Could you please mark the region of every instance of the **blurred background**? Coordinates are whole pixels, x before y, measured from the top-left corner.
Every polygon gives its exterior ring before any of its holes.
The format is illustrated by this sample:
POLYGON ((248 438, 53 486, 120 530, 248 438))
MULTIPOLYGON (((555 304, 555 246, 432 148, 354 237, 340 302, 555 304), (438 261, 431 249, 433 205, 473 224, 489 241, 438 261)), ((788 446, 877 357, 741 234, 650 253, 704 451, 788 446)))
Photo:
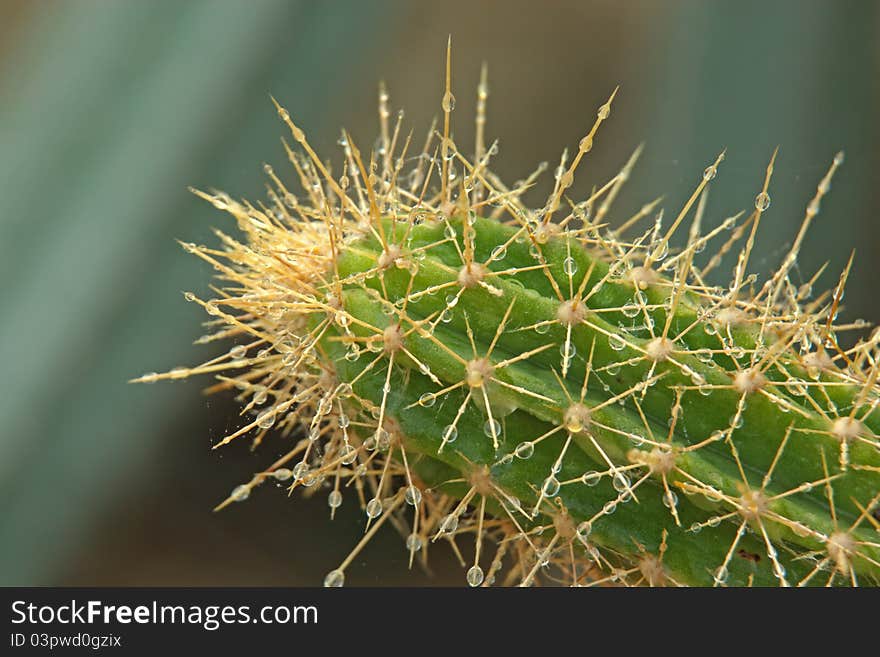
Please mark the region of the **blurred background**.
MULTIPOLYGON (((482 61, 490 65, 489 136, 501 139, 495 168, 508 182, 521 178, 542 160, 557 161, 563 147, 575 147, 616 84, 621 90, 572 191, 583 193, 615 172, 642 141, 645 151, 616 208, 618 221, 661 193, 668 212, 676 212, 722 147, 729 150, 710 191, 707 224, 752 206, 772 150, 781 146, 753 267, 761 274, 775 265, 795 235, 807 203, 837 149, 847 156, 799 259, 804 278, 829 259, 823 287, 833 286, 854 245, 859 249, 846 300, 845 317, 880 321, 873 283, 879 280, 880 140, 880 3, 846 1, 519 1, 446 0, 442 2, 263 0, 91 0, 47 1, 1 0, 0 11, 0 584, 159 585, 318 585, 348 552, 363 530, 363 517, 350 500, 331 524, 324 495, 305 501, 266 484, 246 501, 215 515, 211 507, 283 451, 285 444, 269 441, 254 454, 244 442, 213 452, 209 446, 238 421, 230 398, 202 396, 207 380, 139 386, 125 384, 133 376, 206 360, 216 352, 192 345, 204 316, 180 291, 206 292, 212 272, 178 247, 174 239, 211 243, 210 227, 227 219, 186 191, 187 185, 221 188, 237 196, 262 197, 262 162, 286 172, 279 137, 284 133, 268 98, 271 92, 288 108, 322 155, 340 160, 336 140, 346 125, 367 151, 375 138, 377 83, 387 81, 393 106, 406 108, 406 124, 422 135, 440 106, 445 39, 452 33, 455 142, 472 144, 474 95, 482 61)), ((391 531, 381 533, 347 572, 347 584, 461 584, 464 576, 447 554, 436 554, 434 574, 407 571, 404 543, 391 531)))

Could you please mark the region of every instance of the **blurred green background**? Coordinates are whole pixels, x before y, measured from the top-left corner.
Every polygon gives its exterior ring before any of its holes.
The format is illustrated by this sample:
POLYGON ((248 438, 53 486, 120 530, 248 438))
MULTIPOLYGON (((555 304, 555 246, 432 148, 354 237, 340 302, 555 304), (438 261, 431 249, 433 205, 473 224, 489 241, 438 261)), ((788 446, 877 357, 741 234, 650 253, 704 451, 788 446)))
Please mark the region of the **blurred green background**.
MULTIPOLYGON (((238 420, 231 399, 199 394, 207 380, 149 386, 126 385, 132 376, 207 359, 214 351, 192 345, 204 316, 179 291, 206 291, 212 273, 174 243, 174 238, 210 243, 210 227, 226 219, 185 191, 187 185, 222 188, 237 196, 261 197, 264 160, 283 170, 282 130, 268 98, 271 92, 287 106, 321 154, 338 159, 335 142, 344 124, 368 150, 376 133, 376 88, 381 78, 420 136, 439 107, 445 38, 453 34, 456 143, 472 143, 474 93, 482 61, 490 64, 489 135, 501 139, 496 170, 512 182, 542 160, 556 161, 563 147, 574 147, 615 85, 622 85, 610 120, 603 127, 574 191, 582 192, 613 174, 640 142, 646 149, 612 219, 619 220, 661 193, 668 212, 677 211, 706 166, 724 146, 729 152, 709 195, 709 225, 752 204, 774 146, 781 146, 755 260, 757 272, 769 271, 790 244, 818 181, 839 148, 848 155, 801 254, 804 277, 830 259, 824 286, 832 286, 853 245, 858 249, 845 315, 880 321, 873 284, 880 278, 878 218, 880 6, 877 2, 515 1, 447 0, 443 2, 246 0, 2 2, 0 9, 0 584, 315 584, 348 553, 363 528, 362 516, 350 501, 330 524, 324 497, 297 501, 266 485, 244 503, 215 515, 211 507, 285 448, 279 439, 252 454, 245 442, 214 453, 208 447, 238 420)), ((347 584, 461 584, 463 575, 440 549, 433 574, 408 572, 402 540, 383 532, 347 572, 347 584)))

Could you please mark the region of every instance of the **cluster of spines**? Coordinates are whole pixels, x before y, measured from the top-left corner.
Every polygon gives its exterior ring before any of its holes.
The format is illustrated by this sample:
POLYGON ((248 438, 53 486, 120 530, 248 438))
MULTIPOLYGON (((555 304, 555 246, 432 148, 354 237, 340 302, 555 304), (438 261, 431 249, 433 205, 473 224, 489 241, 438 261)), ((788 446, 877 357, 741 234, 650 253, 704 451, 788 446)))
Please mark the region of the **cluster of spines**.
POLYGON ((219 506, 245 499, 252 488, 271 478, 308 491, 327 489, 332 514, 352 488, 367 516, 366 536, 325 582, 340 585, 347 566, 380 527, 389 522, 403 534, 410 559, 425 558, 432 540, 445 539, 466 566, 468 584, 538 582, 651 584, 728 583, 735 561, 740 583, 759 583, 767 568, 781 584, 858 582, 859 572, 876 579, 880 543, 869 534, 879 528, 875 507, 880 493, 841 501, 839 491, 843 478, 877 482, 879 441, 869 426, 877 403, 878 347, 873 337, 845 350, 835 336, 858 325, 834 325, 850 264, 833 291, 810 299, 815 277, 796 285, 790 276, 805 234, 843 156, 837 155, 807 209, 804 223, 782 265, 758 290, 747 270, 761 217, 768 207, 775 152, 752 210, 703 233, 707 189, 725 155, 718 155, 668 229, 656 199, 613 230, 605 221, 638 156, 639 148, 616 175, 578 204, 565 195, 615 96, 603 104, 570 164, 565 153, 555 171, 553 192, 539 210, 528 210, 521 199, 543 168, 510 189, 487 166, 498 149, 483 143, 487 89, 484 69, 477 96, 477 138, 473 162, 449 138, 453 106, 448 57, 442 134, 431 129, 418 156, 408 156, 413 136, 401 137, 402 115, 390 126, 387 92, 380 88, 380 146, 367 161, 343 132, 343 169, 338 179, 318 157, 284 108, 275 105, 303 154, 284 144, 306 196, 298 199, 269 167, 268 203, 254 205, 217 193, 195 192, 236 219, 245 241, 218 232, 223 249, 183 245, 213 265, 226 284, 215 299, 199 302, 211 316, 216 331, 199 342, 238 338, 230 352, 200 366, 140 377, 141 382, 215 372, 219 381, 211 390, 236 389, 248 421, 216 446, 251 433, 258 445, 271 429, 297 444, 219 506), (791 416, 821 417, 819 427, 789 426, 767 440, 769 458, 758 478, 740 456, 735 434, 755 399, 791 416), (738 399, 727 425, 683 444, 674 439, 716 389, 738 399), (716 564, 695 573, 667 563, 681 546, 697 545, 713 529, 727 541, 716 564), (555 309, 532 323, 512 320, 518 298, 510 286, 539 290, 555 309), (730 492, 730 472, 715 480, 694 455, 723 444, 740 490, 730 492), (503 309, 482 344, 476 337, 462 299, 503 309), (797 498, 817 490, 827 503, 827 521, 818 529, 801 520, 797 498), (787 482, 780 474, 796 449, 822 471, 810 480, 787 482), (552 396, 532 383, 501 374, 534 360, 556 389, 552 396), (710 286, 707 276, 741 243, 730 288, 710 286), (791 444, 811 437, 838 445, 837 461, 829 464, 824 448, 808 452, 791 444), (432 406, 453 399, 450 423, 435 426, 432 406), (608 521, 622 507, 654 533, 641 535, 628 520, 608 521), (621 368, 646 369, 635 382, 611 386, 621 368), (675 250, 672 239, 693 209, 687 245, 675 250), (703 268, 694 263, 708 242, 723 241, 703 268), (597 341, 624 356, 593 362, 597 341), (588 326, 593 342, 577 350, 573 337, 588 326), (447 276, 424 285, 422 263, 447 276), (678 495, 699 501, 683 521, 678 495), (529 256, 511 267, 501 263, 515 249, 529 256), (654 395, 670 373, 688 378, 654 395), (458 330, 457 343, 436 337, 449 324, 458 330), (632 239, 623 236, 652 216, 653 224, 632 239), (665 435, 654 435, 658 412, 668 420, 665 435), (473 557, 465 556, 458 542, 473 536, 473 557), (510 445, 507 437, 527 433, 531 422, 534 437, 510 445), (721 365, 727 378, 706 376, 721 365), (573 496, 590 502, 570 509, 573 496), (494 352, 503 336, 509 349, 494 352))

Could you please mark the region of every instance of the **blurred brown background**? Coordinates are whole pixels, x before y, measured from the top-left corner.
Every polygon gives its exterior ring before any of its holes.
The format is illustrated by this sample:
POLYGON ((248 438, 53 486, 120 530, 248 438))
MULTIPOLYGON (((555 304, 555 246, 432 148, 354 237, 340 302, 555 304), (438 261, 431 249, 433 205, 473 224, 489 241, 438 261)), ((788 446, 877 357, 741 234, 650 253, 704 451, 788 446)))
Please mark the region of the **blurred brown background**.
MULTIPOLYGON (((265 485, 246 502, 216 515, 210 510, 231 488, 265 466, 285 447, 278 440, 251 454, 245 443, 212 453, 209 446, 238 420, 230 399, 201 397, 202 381, 148 386, 125 385, 130 377, 208 358, 212 349, 191 346, 203 317, 179 292, 206 290, 211 272, 178 249, 173 238, 210 243, 209 228, 225 219, 186 192, 186 186, 215 187, 253 199, 262 195, 261 163, 267 160, 283 171, 282 130, 267 96, 272 92, 288 107, 321 153, 335 158, 340 126, 346 125, 367 149, 376 135, 376 83, 387 80, 394 107, 405 107, 408 124, 421 135, 439 108, 445 42, 453 34, 456 143, 472 142, 474 93, 482 61, 490 64, 489 135, 501 139, 496 170, 511 182, 578 141, 613 88, 622 85, 613 111, 578 179, 577 193, 613 174, 642 141, 646 150, 618 205, 618 220, 661 193, 668 212, 677 211, 706 166, 724 146, 729 152, 710 193, 709 224, 752 205, 774 146, 781 148, 754 264, 759 274, 773 267, 793 237, 816 185, 838 148, 848 155, 801 254, 804 277, 830 259, 824 286, 832 286, 853 245, 859 247, 845 314, 879 321, 872 283, 878 279, 878 94, 880 3, 847 1, 447 1, 442 2, 245 0, 5 2, 0 8, 0 453, 0 584, 319 584, 360 536, 364 520, 349 500, 335 522, 329 524, 325 496, 305 501, 265 485)), ((389 530, 381 534, 347 572, 347 584, 461 584, 463 575, 441 549, 433 576, 407 572, 403 542, 389 530)))

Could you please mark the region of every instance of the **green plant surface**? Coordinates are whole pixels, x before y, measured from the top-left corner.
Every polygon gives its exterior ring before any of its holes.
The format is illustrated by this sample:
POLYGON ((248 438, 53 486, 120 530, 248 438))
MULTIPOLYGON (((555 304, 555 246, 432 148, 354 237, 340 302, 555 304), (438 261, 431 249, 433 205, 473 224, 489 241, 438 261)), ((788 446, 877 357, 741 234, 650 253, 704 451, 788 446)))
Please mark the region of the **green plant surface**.
POLYGON ((268 165, 269 201, 255 205, 218 193, 195 192, 234 218, 243 238, 217 231, 221 249, 184 243, 184 248, 212 265, 224 285, 211 300, 185 295, 213 316, 202 342, 235 338, 229 353, 197 367, 141 377, 138 382, 212 373, 219 379, 209 391, 234 390, 243 405, 244 425, 219 441, 217 448, 250 434, 257 445, 271 432, 295 443, 285 455, 234 491, 218 508, 246 499, 253 488, 272 478, 311 494, 325 490, 332 516, 351 490, 366 514, 365 536, 324 582, 342 586, 347 568, 378 529, 389 523, 404 536, 411 562, 426 558, 434 542, 447 541, 466 568, 467 584, 589 584, 735 586, 874 585, 880 575, 877 508, 880 492, 878 334, 849 341, 845 334, 863 326, 836 322, 850 265, 830 292, 813 295, 814 278, 797 286, 790 276, 805 234, 844 156, 836 156, 807 207, 801 230, 777 270, 763 281, 747 271, 763 214, 769 209, 775 152, 750 210, 705 230, 706 192, 724 160, 724 152, 708 165, 684 205, 668 223, 655 200, 611 231, 607 220, 641 150, 583 202, 568 199, 577 170, 611 111, 612 93, 571 159, 564 153, 544 206, 531 210, 521 200, 540 172, 509 188, 488 168, 496 149, 484 145, 485 78, 478 89, 476 156, 467 159, 449 137, 453 107, 448 60, 442 132, 431 130, 418 157, 411 158, 412 138, 389 120, 386 92, 380 92, 381 140, 367 160, 343 132, 341 170, 332 172, 282 106, 275 105, 294 142, 284 144, 302 191, 297 195, 268 165), (730 285, 716 286, 708 281, 729 252, 736 260, 730 285))

